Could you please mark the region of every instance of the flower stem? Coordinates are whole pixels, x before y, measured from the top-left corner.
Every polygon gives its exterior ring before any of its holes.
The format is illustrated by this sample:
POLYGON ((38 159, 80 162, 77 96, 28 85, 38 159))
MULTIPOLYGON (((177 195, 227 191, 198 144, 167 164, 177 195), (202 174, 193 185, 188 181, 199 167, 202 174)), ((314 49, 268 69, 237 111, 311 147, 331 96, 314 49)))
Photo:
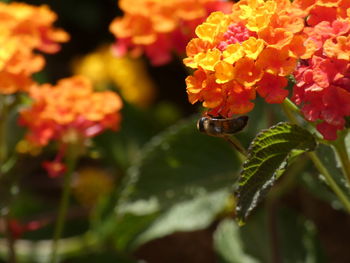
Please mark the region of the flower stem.
POLYGON ((296 110, 295 109, 296 105, 287 98, 283 101, 282 108, 285 114, 291 123, 298 125, 298 121, 296 117, 293 113, 293 112, 297 112, 296 110))
MULTIPOLYGON (((309 152, 305 154, 309 155, 308 156, 312 161, 317 169, 324 177, 326 181, 329 186, 337 196, 342 203, 347 212, 350 213, 350 202, 349 200, 342 190, 337 184, 327 169, 319 158, 315 152, 309 152)), ((287 98, 282 105, 284 111, 288 119, 294 124, 299 125, 297 119, 294 115, 293 112, 300 114, 300 112, 293 102, 292 102, 287 98)), ((347 160, 347 165, 349 165, 347 151, 345 156, 343 152, 342 154, 345 159, 346 156, 347 160)), ((349 167, 348 166, 350 172, 350 166, 349 167)), ((346 147, 345 150, 346 151, 346 147)))
POLYGON ((283 103, 284 106, 285 104, 286 108, 287 106, 289 110, 296 113, 301 116, 301 112, 299 108, 288 98, 286 98, 283 103))
POLYGON ((7 153, 6 130, 6 126, 8 111, 8 109, 5 96, 4 95, 0 95, 0 175, 2 175, 2 168, 5 162, 7 157, 7 153))
POLYGON ((344 206, 347 212, 350 213, 350 202, 347 197, 344 193, 336 183, 327 169, 322 163, 318 157, 315 153, 316 152, 312 152, 308 153, 308 155, 311 160, 312 160, 315 166, 318 170, 324 177, 326 181, 330 187, 337 196, 344 206))
MULTIPOLYGON (((6 95, 0 95, 0 178, 3 181, 9 179, 5 177, 6 173, 4 168, 7 158, 8 153, 7 144, 7 122, 9 110, 9 104, 8 106, 6 95)), ((10 230, 10 221, 9 217, 10 211, 10 205, 11 201, 6 201, 6 205, 3 207, 1 212, 5 222, 6 236, 8 247, 8 257, 7 259, 9 263, 15 263, 16 261, 15 241, 10 230)), ((12 186, 11 182, 9 186, 12 186)))
POLYGON ((73 154, 71 154, 67 160, 67 171, 64 175, 64 179, 63 192, 61 197, 59 209, 58 216, 55 227, 52 246, 51 263, 56 263, 57 259, 57 252, 58 242, 61 237, 62 233, 64 229, 64 225, 68 207, 71 187, 71 181, 73 173, 75 168, 77 156, 73 154))
POLYGON ((348 153, 345 142, 345 135, 347 134, 343 134, 333 143, 332 144, 337 155, 341 163, 341 165, 344 177, 345 177, 348 183, 350 183, 350 162, 348 153))
POLYGON ((235 136, 228 136, 226 135, 222 137, 231 144, 238 152, 238 157, 243 163, 247 157, 248 154, 247 151, 240 142, 235 136))
POLYGON ((17 262, 16 255, 15 243, 15 239, 12 234, 10 228, 10 222, 9 215, 7 214, 4 219, 5 219, 6 229, 6 236, 8 247, 8 258, 7 256, 8 263, 15 263, 17 262))

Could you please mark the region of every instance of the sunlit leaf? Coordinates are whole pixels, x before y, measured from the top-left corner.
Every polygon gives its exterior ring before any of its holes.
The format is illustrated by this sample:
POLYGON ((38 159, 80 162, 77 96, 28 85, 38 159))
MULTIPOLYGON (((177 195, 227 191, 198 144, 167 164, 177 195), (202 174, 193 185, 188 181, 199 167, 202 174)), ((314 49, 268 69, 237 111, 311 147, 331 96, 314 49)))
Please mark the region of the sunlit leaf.
POLYGON ((228 190, 222 190, 214 193, 202 196, 190 201, 180 202, 161 215, 142 233, 138 236, 134 245, 137 246, 151 240, 180 231, 193 231, 207 227, 213 222, 217 214, 223 209, 223 205, 227 199, 229 194, 228 190))
POLYGON ((315 150, 316 142, 312 134, 299 126, 288 123, 279 123, 271 128, 261 131, 253 141, 249 147, 247 160, 244 164, 237 192, 238 201, 237 208, 237 216, 239 221, 243 223, 252 210, 256 207, 258 203, 265 195, 268 190, 285 170, 290 160, 298 155, 307 151, 315 150))
POLYGON ((239 228, 236 223, 232 220, 226 219, 220 223, 217 229, 214 234, 214 247, 220 258, 220 262, 227 263, 242 263, 240 262, 249 263, 255 263, 259 262, 251 256, 245 253, 243 249, 243 246, 239 231, 239 228))
POLYGON ((130 168, 127 176, 128 186, 125 190, 126 197, 121 207, 123 209, 131 209, 141 202, 147 202, 156 210, 164 210, 180 201, 191 200, 221 189, 230 189, 238 177, 238 172, 240 168, 240 162, 234 149, 225 141, 219 138, 210 137, 199 133, 196 128, 195 120, 191 120, 174 126, 164 133, 153 138, 152 141, 145 146, 141 153, 141 158, 130 168))
MULTIPOLYGON (((158 216, 152 224, 146 223, 143 231, 137 233, 130 231, 130 240, 134 240, 132 236, 138 236, 133 246, 179 231, 187 231, 205 228, 212 223, 216 216, 224 207, 234 182, 238 180, 238 175, 241 165, 234 149, 225 141, 219 138, 210 137, 199 133, 196 128, 196 118, 184 121, 172 127, 165 132, 153 138, 151 142, 146 145, 140 154, 141 158, 129 169, 122 192, 117 203, 114 218, 119 217, 123 218, 123 214, 132 214, 142 221, 142 217, 151 214, 158 213, 158 216)), ((117 226, 114 236, 119 237, 119 231, 117 226)))

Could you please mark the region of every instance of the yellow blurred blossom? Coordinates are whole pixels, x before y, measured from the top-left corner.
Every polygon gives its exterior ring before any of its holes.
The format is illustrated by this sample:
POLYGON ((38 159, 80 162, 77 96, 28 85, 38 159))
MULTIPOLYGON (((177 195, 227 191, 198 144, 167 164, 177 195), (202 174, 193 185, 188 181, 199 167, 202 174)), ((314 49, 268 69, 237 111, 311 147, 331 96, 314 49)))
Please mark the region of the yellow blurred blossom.
POLYGON ((95 86, 102 89, 109 83, 116 85, 125 100, 141 107, 146 107, 151 104, 155 96, 155 88, 154 84, 148 75, 144 64, 141 59, 130 58, 126 56, 118 58, 114 57, 109 47, 107 46, 102 46, 94 52, 74 61, 73 66, 74 73, 85 76, 91 79, 95 86))
POLYGON ((16 152, 20 153, 21 154, 29 154, 33 156, 36 156, 40 154, 42 149, 43 148, 39 147, 38 146, 31 143, 27 140, 20 140, 16 145, 16 152))
POLYGON ((112 176, 109 173, 102 169, 93 167, 86 167, 81 169, 77 172, 76 176, 73 182, 73 193, 76 199, 83 205, 88 207, 92 207, 98 202, 100 198, 108 194, 112 191, 114 183, 112 176))

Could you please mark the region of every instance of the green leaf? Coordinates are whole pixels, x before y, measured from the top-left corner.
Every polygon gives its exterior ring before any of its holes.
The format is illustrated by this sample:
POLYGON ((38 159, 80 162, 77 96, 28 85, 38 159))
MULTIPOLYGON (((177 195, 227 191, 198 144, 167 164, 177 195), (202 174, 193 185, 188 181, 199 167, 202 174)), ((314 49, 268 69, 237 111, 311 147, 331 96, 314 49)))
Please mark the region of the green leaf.
POLYGON ((284 207, 280 207, 273 216, 265 207, 265 209, 259 209, 250 219, 249 223, 244 227, 239 228, 233 220, 226 219, 220 223, 214 234, 214 247, 220 258, 220 263, 238 263, 242 262, 247 263, 255 262, 266 263, 273 262, 273 257, 272 253, 278 253, 284 263, 309 262, 307 263, 325 262, 323 251, 318 241, 317 229, 312 222, 291 210, 284 207), (277 240, 273 243, 272 238, 272 234, 276 235, 277 240), (272 219, 274 223, 273 230, 271 227, 272 219), (271 216, 275 217, 273 220, 271 216))
POLYGON ((229 195, 229 191, 225 190, 221 190, 211 194, 205 195, 189 201, 179 203, 173 206, 172 208, 165 212, 154 221, 151 226, 138 236, 135 242, 134 246, 138 246, 156 238, 171 234, 177 231, 193 231, 203 229, 211 224, 216 217, 217 214, 223 209, 223 205, 226 201, 229 195))
POLYGON ((139 109, 125 102, 122 111, 122 121, 120 129, 118 132, 110 131, 106 131, 94 139, 98 150, 102 155, 102 159, 106 160, 110 163, 117 166, 123 170, 126 170, 137 157, 142 147, 156 132, 154 124, 147 114, 139 109))
POLYGON ((118 251, 128 251, 134 245, 136 241, 135 241, 139 234, 146 228, 157 218, 157 214, 139 215, 130 214, 126 214, 121 218, 117 218, 114 222, 116 223, 116 227, 114 231, 115 235, 114 239, 116 247, 118 251))
POLYGON ((253 214, 248 223, 243 227, 239 228, 240 237, 245 253, 252 256, 261 263, 268 263, 273 262, 273 258, 278 254, 283 263, 307 262, 308 263, 325 262, 324 254, 319 242, 319 238, 316 227, 313 223, 294 211, 285 207, 280 207, 274 215, 264 207, 253 214), (271 235, 275 235, 276 240, 274 242, 271 235))
POLYGON ((306 130, 296 125, 288 123, 280 123, 270 128, 262 131, 258 134, 249 147, 247 160, 244 164, 237 192, 238 201, 237 206, 237 219, 243 224, 250 212, 256 207, 258 203, 265 195, 268 190, 285 170, 291 160, 298 155, 307 151, 313 151, 316 147, 315 137, 306 130))
MULTIPOLYGON (((207 136, 197 132, 196 125, 198 116, 191 119, 182 121, 155 137, 152 142, 137 151, 137 156, 145 156, 137 161, 133 158, 130 163, 132 168, 128 173, 127 178, 121 188, 100 206, 95 212, 92 222, 93 228, 99 233, 100 237, 107 238, 112 235, 116 241, 119 250, 128 250, 143 242, 148 238, 156 227, 149 215, 155 215, 154 220, 160 225, 166 224, 181 215, 181 220, 177 220, 177 225, 169 223, 168 227, 159 226, 165 231, 154 231, 153 238, 163 236, 178 231, 189 231, 191 225, 198 229, 206 227, 203 222, 212 222, 218 211, 227 205, 227 199, 224 204, 224 199, 216 198, 216 192, 230 193, 234 183, 238 178, 241 163, 238 159, 235 151, 228 143, 221 139, 207 136), (117 225, 123 225, 127 217, 123 217, 123 213, 134 216, 138 223, 137 231, 132 232, 127 230, 121 233, 117 225), (198 212, 197 201, 210 204, 202 207, 202 214, 206 213, 205 218, 196 224, 198 217, 192 216, 198 212), (175 164, 174 159, 184 159, 181 164, 182 167, 174 168, 171 164, 175 164), (216 206, 212 208, 210 200, 216 201, 216 206), (162 147, 168 148, 163 153, 162 147), (184 212, 179 208, 184 205, 184 212), (173 154, 174 158, 166 157, 173 154), (148 156, 149 152, 153 156, 148 156), (162 196, 167 196, 164 200, 162 196)), ((249 123, 243 132, 236 135, 242 144, 248 146, 255 136, 256 131, 268 127, 266 123, 270 115, 266 112, 265 102, 258 98, 255 110, 249 114, 249 123)), ((105 156, 113 156, 118 149, 118 156, 129 152, 117 145, 124 140, 111 138, 105 141, 104 149, 109 149, 105 156)), ((122 125, 124 128, 130 126, 133 122, 140 123, 139 118, 126 118, 122 125)), ((135 126, 130 128, 125 134, 142 133, 144 129, 135 126)), ((115 163, 119 159, 114 157, 115 163)), ((131 225, 124 228, 132 227, 131 225)))
POLYGON ((214 234, 214 248, 218 254, 220 258, 220 262, 227 263, 242 263, 240 262, 249 263, 257 263, 258 261, 249 255, 247 255, 243 249, 242 241, 240 237, 239 228, 234 220, 226 219, 220 223, 214 234))
POLYGON ((131 246, 134 242, 137 236, 147 228, 158 217, 158 213, 149 213, 148 204, 145 202, 143 206, 141 202, 137 208, 139 213, 127 213, 121 214, 116 212, 117 208, 118 200, 120 196, 118 192, 115 192, 109 199, 103 200, 107 202, 99 206, 91 218, 91 229, 95 236, 98 236, 100 240, 113 240, 117 251, 124 252, 128 252, 131 246))
POLYGON ((133 164, 129 170, 124 183, 124 187, 115 204, 114 213, 111 217, 111 224, 125 225, 124 229, 116 226, 112 236, 117 237, 116 243, 120 250, 127 250, 152 239, 158 238, 179 231, 187 231, 204 228, 211 224, 217 215, 225 206, 234 182, 237 180, 241 164, 234 149, 226 141, 199 133, 196 128, 196 118, 184 121, 173 126, 163 133, 155 137, 142 149, 139 160, 133 164), (141 222, 137 231, 130 231, 125 228, 133 228, 132 224, 128 225, 124 222, 131 215, 141 222), (158 215, 152 222, 143 219, 149 215, 158 215), (123 237, 124 242, 118 237, 123 237))
MULTIPOLYGON (((323 175, 319 174, 319 171, 311 164, 304 170, 301 178, 303 186, 311 193, 316 197, 322 200, 327 202, 335 209, 339 210, 344 208, 342 204, 334 193, 329 187, 323 175)), ((348 182, 345 179, 342 173, 340 164, 332 148, 329 145, 321 144, 317 147, 316 153, 324 165, 328 170, 337 184, 342 190, 345 195, 350 199, 350 191, 348 182)))
POLYGON ((146 202, 150 205, 150 210, 164 210, 177 203, 203 196, 221 189, 230 189, 235 181, 238 177, 238 172, 241 165, 234 149, 224 140, 201 134, 196 129, 196 120, 192 119, 173 126, 164 133, 153 138, 151 142, 147 144, 141 153, 141 158, 128 170, 126 187, 124 191, 125 196, 124 201, 120 206, 121 210, 137 211, 137 204, 146 202))

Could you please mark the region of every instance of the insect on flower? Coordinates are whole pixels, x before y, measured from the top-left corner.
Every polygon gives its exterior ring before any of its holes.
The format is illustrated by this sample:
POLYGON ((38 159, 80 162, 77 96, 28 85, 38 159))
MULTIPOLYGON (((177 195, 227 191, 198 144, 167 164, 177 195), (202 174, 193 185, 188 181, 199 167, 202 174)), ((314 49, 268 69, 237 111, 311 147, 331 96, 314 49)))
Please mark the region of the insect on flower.
POLYGON ((248 116, 242 116, 235 118, 226 118, 218 117, 204 116, 199 119, 197 123, 197 129, 201 132, 211 136, 222 137, 240 132, 247 124, 248 120, 248 116))

